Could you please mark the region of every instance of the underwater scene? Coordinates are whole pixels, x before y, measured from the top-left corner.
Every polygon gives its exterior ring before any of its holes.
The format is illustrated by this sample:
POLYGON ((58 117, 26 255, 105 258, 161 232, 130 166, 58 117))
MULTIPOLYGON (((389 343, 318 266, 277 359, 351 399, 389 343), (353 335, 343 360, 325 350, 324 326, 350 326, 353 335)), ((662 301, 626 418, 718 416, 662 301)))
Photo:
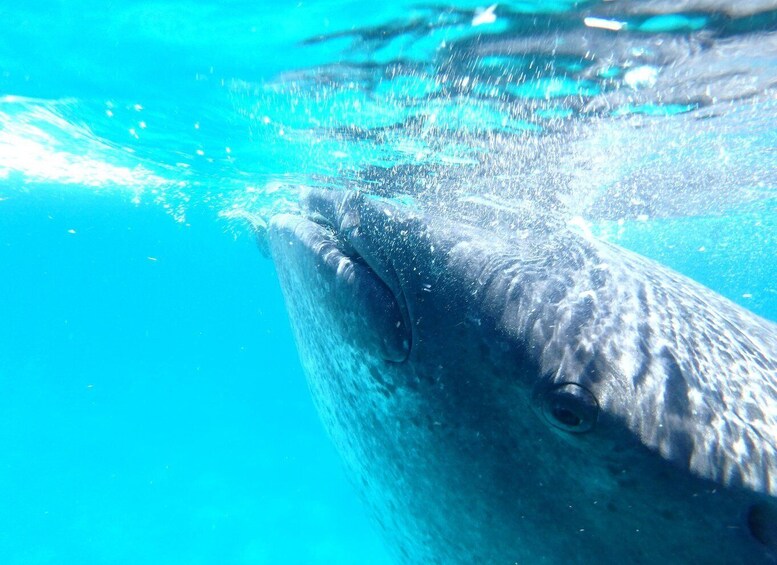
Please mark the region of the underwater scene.
POLYGON ((27 564, 777 563, 777 2, 769 0, 527 0, 512 2, 153 0, 0 2, 0 564, 27 564))

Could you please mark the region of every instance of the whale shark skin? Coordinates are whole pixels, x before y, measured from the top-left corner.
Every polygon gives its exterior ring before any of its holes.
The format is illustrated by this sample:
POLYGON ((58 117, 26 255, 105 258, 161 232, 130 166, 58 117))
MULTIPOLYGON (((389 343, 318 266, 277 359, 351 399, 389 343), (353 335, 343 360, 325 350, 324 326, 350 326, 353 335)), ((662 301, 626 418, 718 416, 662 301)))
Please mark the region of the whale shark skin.
POLYGON ((360 494, 369 507, 399 563, 777 563, 777 327, 691 280, 648 259, 570 230, 536 230, 512 236, 422 213, 414 209, 356 193, 310 192, 303 214, 274 216, 269 225, 270 245, 314 403, 360 494))

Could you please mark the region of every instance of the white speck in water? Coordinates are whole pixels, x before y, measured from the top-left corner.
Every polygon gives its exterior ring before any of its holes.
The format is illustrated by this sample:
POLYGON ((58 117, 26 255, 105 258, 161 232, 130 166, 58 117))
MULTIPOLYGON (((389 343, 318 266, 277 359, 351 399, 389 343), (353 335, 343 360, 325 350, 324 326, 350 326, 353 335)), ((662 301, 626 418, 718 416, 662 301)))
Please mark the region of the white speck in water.
POLYGON ((658 74, 658 69, 651 66, 643 65, 631 69, 624 74, 624 82, 633 89, 648 88, 654 86, 657 80, 658 74))
POLYGON ((471 23, 472 26, 476 26, 494 23, 497 18, 495 12, 496 7, 497 9, 497 4, 493 4, 488 7, 484 9, 478 9, 476 10, 471 23))
POLYGON ((572 227, 580 231, 583 235, 587 237, 591 237, 592 235, 590 228, 590 224, 581 216, 575 216, 569 220, 568 224, 572 227))
POLYGON ((66 233, 72 234, 76 234, 76 230, 74 229, 70 229, 66 231, 68 232, 66 233))
POLYGON ((742 297, 747 299, 752 298, 753 295, 750 293, 745 293, 741 295, 743 296, 742 297))
POLYGON ((586 17, 583 21, 585 26, 591 28, 603 29, 613 31, 619 31, 625 27, 625 23, 623 22, 593 17, 586 17))

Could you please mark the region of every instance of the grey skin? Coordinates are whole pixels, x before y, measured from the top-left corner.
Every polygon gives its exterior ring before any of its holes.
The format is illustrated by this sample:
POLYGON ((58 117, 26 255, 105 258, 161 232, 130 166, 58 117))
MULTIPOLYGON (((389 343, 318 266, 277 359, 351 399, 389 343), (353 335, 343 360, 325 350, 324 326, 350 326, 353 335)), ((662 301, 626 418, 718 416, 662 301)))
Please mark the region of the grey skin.
POLYGON ((677 273, 623 249, 564 230, 531 232, 512 238, 361 195, 314 192, 307 196, 306 215, 278 215, 269 222, 270 245, 316 406, 355 483, 377 519, 399 563, 777 563, 777 327, 677 273))

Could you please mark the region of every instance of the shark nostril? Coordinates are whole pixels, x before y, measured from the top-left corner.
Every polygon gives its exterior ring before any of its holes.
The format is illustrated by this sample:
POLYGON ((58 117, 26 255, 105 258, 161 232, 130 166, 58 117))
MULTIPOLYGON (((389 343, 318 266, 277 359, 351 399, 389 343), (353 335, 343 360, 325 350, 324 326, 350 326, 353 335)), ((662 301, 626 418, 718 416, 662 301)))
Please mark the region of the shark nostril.
POLYGON ((750 532, 756 540, 771 550, 777 550, 777 507, 764 502, 755 504, 749 508, 747 516, 747 524, 750 532))
POLYGON ((541 412, 548 423, 557 428, 570 433, 584 433, 590 431, 594 426, 598 417, 599 408, 597 400, 589 390, 576 383, 562 383, 546 389, 541 395, 541 412))

